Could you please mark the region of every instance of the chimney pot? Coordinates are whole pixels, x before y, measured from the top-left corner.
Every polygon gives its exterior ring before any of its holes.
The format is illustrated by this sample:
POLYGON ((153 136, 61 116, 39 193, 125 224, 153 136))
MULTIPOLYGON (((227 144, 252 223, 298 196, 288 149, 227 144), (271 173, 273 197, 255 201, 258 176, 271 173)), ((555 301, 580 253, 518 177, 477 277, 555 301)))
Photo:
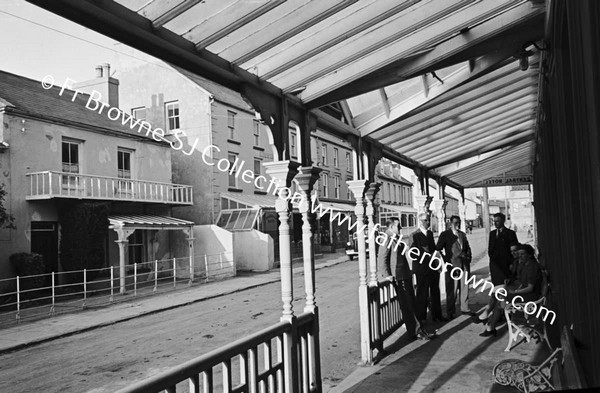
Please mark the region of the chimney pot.
POLYGON ((101 78, 103 74, 102 65, 96 65, 95 68, 96 74, 96 78, 101 78))
POLYGON ((110 77, 110 64, 108 63, 103 63, 102 65, 103 73, 103 77, 108 78, 110 77))

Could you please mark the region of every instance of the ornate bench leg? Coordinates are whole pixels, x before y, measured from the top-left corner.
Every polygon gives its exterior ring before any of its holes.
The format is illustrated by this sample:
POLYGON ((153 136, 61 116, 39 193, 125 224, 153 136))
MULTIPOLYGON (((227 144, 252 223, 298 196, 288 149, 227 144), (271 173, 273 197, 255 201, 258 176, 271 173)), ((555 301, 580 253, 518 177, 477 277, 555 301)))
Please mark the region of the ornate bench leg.
POLYGON ((518 337, 518 335, 516 331, 512 331, 514 327, 510 317, 510 313, 509 311, 505 309, 504 311, 508 329, 509 337, 507 346, 504 351, 506 352, 510 352, 511 346, 513 342, 514 340, 515 342, 518 337))

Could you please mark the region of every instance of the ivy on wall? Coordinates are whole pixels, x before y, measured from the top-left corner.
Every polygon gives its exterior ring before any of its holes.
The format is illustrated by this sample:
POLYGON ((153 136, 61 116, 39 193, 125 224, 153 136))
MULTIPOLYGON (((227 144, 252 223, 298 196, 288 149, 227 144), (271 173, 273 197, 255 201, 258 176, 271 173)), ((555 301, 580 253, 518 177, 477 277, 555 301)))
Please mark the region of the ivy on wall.
POLYGON ((3 205, 5 205, 5 200, 7 193, 4 189, 5 184, 0 184, 0 228, 16 229, 16 226, 14 224, 14 217, 8 213, 7 208, 3 205))
MULTIPOLYGON (((62 268, 66 271, 73 271, 87 269, 98 269, 104 267, 105 257, 105 240, 109 224, 108 220, 109 204, 103 203, 78 202, 63 208, 59 218, 61 229, 60 251, 62 268)), ((93 278, 97 272, 90 272, 89 277, 93 278)))

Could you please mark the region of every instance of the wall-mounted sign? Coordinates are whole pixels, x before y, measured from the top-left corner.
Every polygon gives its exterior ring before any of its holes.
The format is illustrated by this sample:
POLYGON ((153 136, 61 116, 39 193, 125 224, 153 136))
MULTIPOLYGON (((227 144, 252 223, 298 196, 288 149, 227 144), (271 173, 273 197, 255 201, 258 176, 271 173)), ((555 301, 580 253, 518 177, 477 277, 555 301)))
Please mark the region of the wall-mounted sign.
POLYGON ((512 176, 500 177, 489 178, 482 181, 481 186, 494 186, 515 185, 519 185, 530 184, 534 181, 532 175, 516 175, 512 176))

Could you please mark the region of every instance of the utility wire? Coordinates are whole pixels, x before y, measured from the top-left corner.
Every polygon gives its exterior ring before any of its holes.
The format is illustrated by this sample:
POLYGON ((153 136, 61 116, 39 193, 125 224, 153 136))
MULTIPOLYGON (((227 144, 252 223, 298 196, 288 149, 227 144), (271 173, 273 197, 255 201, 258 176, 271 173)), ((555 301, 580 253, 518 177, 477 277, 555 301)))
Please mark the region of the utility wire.
POLYGON ((57 29, 37 22, 2 10, 0 10, 0 13, 11 16, 24 21, 50 30, 77 40, 81 41, 112 51, 144 62, 167 70, 172 71, 172 69, 161 65, 161 64, 151 62, 147 60, 125 52, 119 51, 113 48, 108 47, 71 34, 57 29))

